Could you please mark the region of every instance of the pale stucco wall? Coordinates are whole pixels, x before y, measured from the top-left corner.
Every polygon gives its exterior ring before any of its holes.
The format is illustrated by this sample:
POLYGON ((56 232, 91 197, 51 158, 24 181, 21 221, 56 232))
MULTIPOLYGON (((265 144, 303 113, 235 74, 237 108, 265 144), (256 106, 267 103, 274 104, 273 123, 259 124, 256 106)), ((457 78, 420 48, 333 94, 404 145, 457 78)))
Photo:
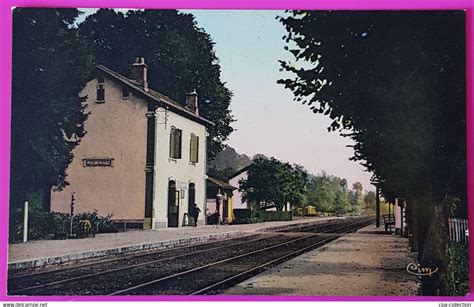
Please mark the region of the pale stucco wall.
MULTIPOLYGON (((245 209, 247 208, 247 204, 246 202, 242 202, 242 193, 237 190, 239 189, 237 189, 233 191, 233 208, 236 209, 245 209)), ((247 172, 245 171, 240 174, 229 180, 229 184, 233 186, 238 188, 239 186, 239 182, 241 179, 246 180, 247 178, 247 172)))
POLYGON ((155 228, 163 227, 167 227, 168 195, 168 181, 171 179, 175 180, 177 189, 182 188, 184 191, 183 198, 179 197, 179 225, 181 227, 184 215, 188 210, 188 186, 190 182, 194 182, 195 186, 195 201, 201 211, 199 218, 199 223, 202 223, 206 210, 205 192, 206 178, 205 164, 206 158, 206 129, 203 125, 188 119, 172 112, 168 112, 166 123, 163 117, 164 113, 164 109, 160 108, 157 111, 156 140, 156 151, 155 162, 156 166, 155 185, 154 214, 154 219, 153 224, 155 228), (173 126, 182 131, 182 159, 169 159, 170 131, 173 126), (191 132, 199 137, 199 161, 194 164, 190 162, 190 142, 191 132))
POLYGON ((106 77, 105 82, 105 103, 101 104, 96 103, 96 93, 97 79, 88 82, 82 93, 88 96, 87 102, 88 106, 87 110, 91 113, 85 125, 87 134, 73 152, 75 156, 67 171, 67 179, 70 185, 61 192, 52 192, 51 211, 69 212, 71 193, 76 192, 76 213, 98 209, 100 215, 113 214, 113 219, 143 219, 144 215, 146 143, 147 132, 146 127, 147 121, 146 116, 147 106, 145 101, 134 96, 132 91, 128 100, 122 99, 122 87, 106 77), (113 167, 83 167, 83 158, 114 158, 113 167))

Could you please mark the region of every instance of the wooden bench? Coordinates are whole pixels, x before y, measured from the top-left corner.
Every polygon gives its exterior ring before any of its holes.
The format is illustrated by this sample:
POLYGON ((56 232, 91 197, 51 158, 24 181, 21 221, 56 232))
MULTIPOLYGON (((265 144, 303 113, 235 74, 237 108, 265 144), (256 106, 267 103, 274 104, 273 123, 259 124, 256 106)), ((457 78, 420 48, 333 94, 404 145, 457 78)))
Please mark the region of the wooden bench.
POLYGON ((129 229, 143 229, 144 225, 143 224, 143 220, 137 219, 121 219, 117 220, 113 220, 113 222, 117 228, 118 231, 126 231, 129 229))
POLYGON ((384 219, 385 232, 391 232, 392 230, 392 225, 395 226, 395 216, 392 214, 385 214, 387 215, 382 215, 383 221, 384 219))

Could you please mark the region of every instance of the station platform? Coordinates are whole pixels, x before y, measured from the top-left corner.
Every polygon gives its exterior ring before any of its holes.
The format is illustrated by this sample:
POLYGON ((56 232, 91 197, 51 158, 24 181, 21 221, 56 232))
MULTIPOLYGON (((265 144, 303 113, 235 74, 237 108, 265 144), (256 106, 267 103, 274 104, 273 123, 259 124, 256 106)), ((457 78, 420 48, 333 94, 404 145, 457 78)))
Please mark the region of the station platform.
POLYGON ((77 239, 59 240, 37 240, 24 243, 9 244, 8 255, 8 266, 10 270, 31 268, 96 257, 106 256, 129 252, 152 249, 161 249, 194 244, 214 240, 238 237, 256 232, 298 224, 313 223, 330 219, 338 219, 336 217, 295 218, 291 221, 269 222, 238 225, 221 225, 217 228, 211 225, 207 225, 195 227, 163 228, 152 230, 136 230, 116 233, 98 234, 94 237, 77 239))
POLYGON ((413 296, 418 295, 419 284, 417 276, 409 274, 406 270, 408 263, 416 263, 415 256, 409 251, 408 239, 395 235, 384 233, 383 227, 377 228, 373 224, 359 230, 355 233, 342 237, 322 247, 285 262, 228 289, 222 294, 229 295, 264 295, 305 296, 413 296))

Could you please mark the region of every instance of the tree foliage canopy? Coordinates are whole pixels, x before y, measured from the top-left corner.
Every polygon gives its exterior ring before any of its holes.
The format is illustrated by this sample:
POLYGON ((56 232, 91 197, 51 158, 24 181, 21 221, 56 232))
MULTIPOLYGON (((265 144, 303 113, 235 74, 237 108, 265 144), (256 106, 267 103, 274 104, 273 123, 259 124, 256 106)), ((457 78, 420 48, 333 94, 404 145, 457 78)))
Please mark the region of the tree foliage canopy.
POLYGON ((302 203, 307 181, 307 174, 301 165, 292 165, 288 163, 284 163, 272 157, 268 159, 264 158, 257 158, 249 167, 247 171, 247 179, 243 179, 239 181, 239 191, 243 192, 242 200, 259 204, 262 209, 268 207, 275 206, 280 212, 288 202, 293 205, 298 205, 302 203))
POLYGON ((229 109, 232 93, 220 79, 220 66, 214 50, 214 44, 210 36, 202 29, 198 27, 193 15, 171 10, 139 10, 129 11, 125 14, 113 10, 101 9, 94 14, 89 16, 79 26, 79 32, 87 39, 86 43, 90 46, 96 64, 102 64, 126 76, 130 75, 131 65, 137 56, 144 57, 149 67, 148 72, 148 81, 150 87, 172 98, 179 103, 185 104, 185 94, 195 89, 200 99, 199 105, 200 115, 214 122, 215 126, 210 129, 210 142, 208 142, 208 159, 213 158, 223 147, 223 142, 227 140, 233 129, 230 124, 234 121, 229 109))
POLYGON ((334 212, 340 214, 351 212, 355 212, 361 209, 363 200, 362 191, 362 185, 359 181, 353 184, 353 190, 348 189, 346 180, 332 175, 328 175, 325 171, 318 175, 310 175, 308 178, 308 183, 305 196, 305 201, 304 205, 312 205, 316 207, 317 211, 326 212, 334 212))
POLYGON ((16 8, 13 13, 12 103, 11 158, 11 202, 14 206, 29 193, 44 189, 48 190, 53 186, 60 188, 66 185, 66 169, 73 157, 71 152, 85 134, 84 123, 87 117, 84 103, 85 97, 78 96, 85 83, 92 65, 87 50, 77 31, 70 27, 79 13, 76 9, 42 9, 16 8))
POLYGON ((395 197, 417 194, 429 194, 441 199, 447 194, 454 194, 465 201, 466 180, 465 127, 465 43, 464 11, 441 12, 350 12, 292 11, 289 16, 278 18, 289 32, 284 38, 288 44, 287 48, 294 56, 295 62, 281 61, 282 69, 293 73, 295 77, 278 81, 294 93, 296 101, 307 104, 314 113, 324 114, 333 120, 328 130, 339 131, 355 141, 353 160, 360 161, 369 171, 373 172, 385 197, 392 202, 395 197))
POLYGON ((133 59, 137 56, 144 56, 149 65, 149 85, 184 104, 186 93, 196 89, 200 97, 200 114, 215 122, 216 126, 211 129, 208 153, 210 158, 221 149, 233 129, 230 125, 233 120, 229 107, 232 94, 220 79, 220 68, 210 36, 197 26, 193 16, 173 10, 153 10, 131 11, 125 14, 109 10, 101 10, 90 16, 77 28, 75 22, 80 13, 77 9, 31 9, 17 8, 13 14, 13 52, 11 166, 11 195, 14 204, 28 192, 49 191, 51 187, 63 188, 67 183, 66 169, 73 158, 72 151, 86 133, 84 123, 88 114, 84 104, 85 98, 78 96, 88 79, 90 71, 95 64, 103 64, 129 77, 133 59))
POLYGON ((358 161, 372 172, 385 199, 392 204, 397 196, 407 200, 407 215, 412 247, 419 250, 418 259, 422 266, 439 263, 440 270, 432 280, 423 282, 422 291, 423 295, 447 294, 447 216, 451 214, 449 208, 459 200, 462 205, 454 214, 461 216, 467 216, 466 144, 465 11, 399 11, 367 12, 321 11, 292 11, 288 16, 278 18, 286 28, 288 33, 284 38, 297 63, 282 61, 281 68, 294 74, 292 78, 277 81, 294 93, 295 100, 308 105, 313 112, 323 114, 333 120, 328 131, 337 131, 355 141, 353 160, 358 161))

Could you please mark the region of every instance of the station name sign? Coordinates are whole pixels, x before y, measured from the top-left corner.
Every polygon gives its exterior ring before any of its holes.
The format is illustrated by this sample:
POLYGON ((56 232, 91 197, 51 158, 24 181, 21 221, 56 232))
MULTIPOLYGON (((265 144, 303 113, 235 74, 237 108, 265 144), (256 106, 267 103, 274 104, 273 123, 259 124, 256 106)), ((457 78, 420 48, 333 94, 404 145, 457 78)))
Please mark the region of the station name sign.
POLYGON ((86 167, 113 167, 113 160, 115 159, 109 158, 87 158, 83 159, 83 166, 86 167))

